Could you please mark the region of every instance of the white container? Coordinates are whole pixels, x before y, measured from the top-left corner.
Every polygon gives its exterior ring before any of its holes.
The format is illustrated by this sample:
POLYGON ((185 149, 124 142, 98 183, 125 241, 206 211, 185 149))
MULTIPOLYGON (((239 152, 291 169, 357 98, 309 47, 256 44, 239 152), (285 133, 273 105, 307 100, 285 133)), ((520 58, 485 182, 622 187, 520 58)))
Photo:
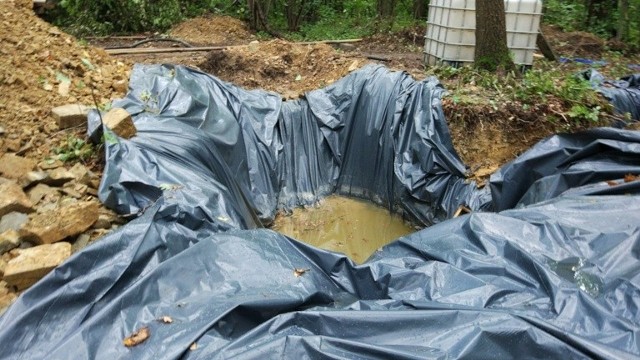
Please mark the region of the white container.
MULTIPOLYGON (((429 6, 428 22, 425 40, 425 64, 432 65, 445 62, 454 65, 473 64, 475 51, 475 29, 476 25, 475 0, 431 0, 429 6)), ((507 43, 516 64, 530 66, 533 62, 533 55, 536 49, 536 41, 542 13, 542 2, 538 0, 505 0, 507 43)))

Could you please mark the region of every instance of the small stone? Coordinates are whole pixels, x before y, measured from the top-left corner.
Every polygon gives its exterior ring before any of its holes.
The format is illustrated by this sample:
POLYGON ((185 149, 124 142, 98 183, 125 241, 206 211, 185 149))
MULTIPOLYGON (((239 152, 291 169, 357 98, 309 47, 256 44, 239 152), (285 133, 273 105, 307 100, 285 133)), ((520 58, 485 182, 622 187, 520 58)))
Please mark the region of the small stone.
POLYGON ((112 131, 117 135, 122 138, 129 139, 136 135, 136 129, 133 123, 131 116, 125 109, 121 108, 112 108, 108 113, 104 115, 103 120, 104 125, 112 131))
POLYGON ((75 179, 75 175, 68 170, 63 167, 60 167, 55 169, 50 172, 48 178, 42 181, 48 185, 56 186, 60 186, 66 183, 75 179))
POLYGON ((58 195, 58 191, 55 189, 45 184, 38 184, 27 192, 30 200, 32 204, 36 205, 47 195, 55 196, 58 195))
POLYGON ((18 290, 22 290, 31 286, 64 261, 71 255, 71 244, 66 242, 62 242, 54 244, 47 244, 38 246, 28 249, 20 250, 17 257, 10 260, 5 269, 4 280, 11 286, 15 286, 18 290))
POLYGON ((23 188, 27 188, 32 186, 43 181, 44 180, 48 177, 47 173, 43 171, 29 171, 21 180, 21 184, 23 188))
POLYGON ((16 212, 28 213, 33 212, 33 208, 29 199, 18 184, 14 182, 8 182, 6 183, 0 184, 0 216, 3 216, 11 212, 18 211, 16 212))
POLYGON ((52 116, 56 121, 60 129, 64 129, 81 125, 87 123, 87 117, 89 112, 92 108, 79 104, 66 104, 68 105, 59 106, 53 109, 52 110, 52 116))
POLYGON ((4 127, 2 126, 0 126, 0 135, 2 135, 6 132, 4 127))
POLYGON ((0 220, 0 234, 8 230, 19 230, 29 219, 28 215, 18 212, 12 212, 3 216, 0 220))
POLYGON ((128 81, 123 79, 121 80, 116 80, 112 82, 111 87, 116 91, 124 94, 125 93, 127 92, 128 88, 128 81))
POLYGON ((90 171, 90 170, 80 163, 76 163, 69 171, 73 175, 75 179, 78 183, 87 185, 91 187, 91 180, 98 177, 90 171))
POLYGON ((20 245, 20 237, 17 231, 10 229, 0 234, 0 253, 4 254, 9 251, 16 248, 20 245))
POLYGON ((85 233, 78 236, 72 246, 72 252, 76 252, 86 247, 89 243, 91 239, 90 235, 89 235, 85 233))
POLYGON ((21 140, 19 139, 5 139, 3 143, 3 147, 6 151, 11 152, 17 152, 20 150, 21 146, 21 140))
MULTIPOLYGON (((67 184, 71 186, 66 186, 62 188, 62 192, 67 195, 77 199, 81 199, 83 196, 83 194, 75 189, 76 185, 77 184, 67 184)), ((87 186, 85 185, 81 185, 85 187, 87 186)))
POLYGON ((0 175, 12 179, 19 179, 25 176, 29 172, 35 169, 37 163, 33 160, 11 154, 4 154, 0 160, 0 175))
POLYGON ((97 221, 96 222, 93 226, 94 229, 107 229, 111 228, 112 224, 111 223, 111 217, 107 215, 103 214, 100 214, 97 221))
POLYGON ((55 159, 48 159, 50 160, 45 160, 39 163, 38 164, 38 168, 39 168, 43 170, 49 170, 57 168, 62 166, 63 162, 59 160, 55 159))
POLYGON ((98 219, 98 205, 94 202, 80 202, 60 207, 54 210, 36 214, 20 231, 23 240, 31 241, 37 244, 48 244, 60 241, 66 238, 75 236, 89 229, 98 219))

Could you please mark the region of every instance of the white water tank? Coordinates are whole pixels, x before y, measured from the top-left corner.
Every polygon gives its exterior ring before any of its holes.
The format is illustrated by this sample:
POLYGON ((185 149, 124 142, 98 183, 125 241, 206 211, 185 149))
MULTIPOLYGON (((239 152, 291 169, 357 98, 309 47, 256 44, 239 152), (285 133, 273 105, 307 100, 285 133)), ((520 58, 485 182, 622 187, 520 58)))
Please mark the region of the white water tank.
MULTIPOLYGON (((476 25, 475 0, 431 0, 429 6, 427 29, 425 39, 425 63, 429 65, 444 63, 456 66, 473 63, 475 51, 475 31, 476 25)), ((505 0, 507 43, 516 64, 530 66, 533 62, 533 55, 536 49, 536 40, 539 29, 542 12, 542 2, 538 0, 505 0)))

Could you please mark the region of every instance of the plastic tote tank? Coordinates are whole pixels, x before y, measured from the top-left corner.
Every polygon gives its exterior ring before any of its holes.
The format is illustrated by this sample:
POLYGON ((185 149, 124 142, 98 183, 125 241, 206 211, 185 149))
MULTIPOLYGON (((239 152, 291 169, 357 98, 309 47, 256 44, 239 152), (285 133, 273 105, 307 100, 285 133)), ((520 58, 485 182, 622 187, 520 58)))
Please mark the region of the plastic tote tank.
MULTIPOLYGON (((455 66, 473 63, 475 50, 475 29, 476 25, 475 0, 430 0, 427 29, 425 39, 425 64, 434 65, 443 62, 455 66)), ((542 2, 538 0, 505 0, 507 40, 508 46, 513 55, 513 59, 516 64, 528 66, 532 65, 534 52, 536 48, 536 41, 542 13, 542 2)))

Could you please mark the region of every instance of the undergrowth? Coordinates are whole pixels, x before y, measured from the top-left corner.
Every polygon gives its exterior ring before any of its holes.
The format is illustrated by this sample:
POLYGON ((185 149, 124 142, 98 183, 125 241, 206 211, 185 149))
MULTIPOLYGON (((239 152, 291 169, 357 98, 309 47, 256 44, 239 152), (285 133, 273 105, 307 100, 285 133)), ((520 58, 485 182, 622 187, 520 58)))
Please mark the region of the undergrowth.
POLYGON ((567 130, 603 125, 606 118, 613 116, 611 105, 592 88, 591 84, 578 73, 573 75, 567 71, 551 65, 540 64, 539 66, 524 73, 512 72, 499 74, 487 72, 468 67, 453 68, 448 66, 434 67, 427 70, 428 75, 435 75, 444 82, 449 91, 449 97, 454 104, 459 106, 484 104, 497 109, 507 103, 520 107, 524 111, 545 111, 537 118, 560 125, 567 130))

